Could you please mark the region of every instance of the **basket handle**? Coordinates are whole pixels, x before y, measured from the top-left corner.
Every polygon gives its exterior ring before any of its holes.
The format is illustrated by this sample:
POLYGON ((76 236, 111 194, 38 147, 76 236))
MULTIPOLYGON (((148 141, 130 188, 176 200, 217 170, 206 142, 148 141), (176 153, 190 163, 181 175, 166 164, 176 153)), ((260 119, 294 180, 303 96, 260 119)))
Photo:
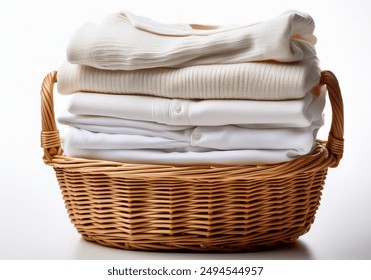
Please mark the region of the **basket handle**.
POLYGON ((326 147, 330 155, 333 159, 330 167, 337 167, 343 155, 344 145, 344 115, 343 102, 341 92, 338 81, 335 75, 330 71, 322 71, 321 74, 320 85, 326 85, 332 109, 332 121, 327 143, 326 142, 326 147))
MULTIPOLYGON (((43 158, 45 163, 50 163, 55 155, 62 155, 63 151, 61 147, 61 143, 58 129, 57 128, 55 120, 53 94, 54 85, 57 81, 57 71, 52 71, 44 78, 41 91, 41 109, 42 121, 41 146, 44 150, 44 154, 43 158)), ((335 75, 330 71, 321 71, 321 77, 320 84, 326 85, 332 109, 332 121, 327 143, 325 144, 329 154, 333 159, 331 167, 337 167, 343 155, 344 137, 344 123, 343 102, 338 81, 335 75)))
POLYGON ((43 159, 46 164, 51 163, 54 156, 58 155, 62 155, 63 151, 61 147, 60 135, 56 125, 55 119, 54 108, 53 94, 54 84, 57 80, 57 71, 50 72, 44 79, 41 90, 41 117, 42 123, 41 142, 41 146, 44 150, 44 154, 43 159))

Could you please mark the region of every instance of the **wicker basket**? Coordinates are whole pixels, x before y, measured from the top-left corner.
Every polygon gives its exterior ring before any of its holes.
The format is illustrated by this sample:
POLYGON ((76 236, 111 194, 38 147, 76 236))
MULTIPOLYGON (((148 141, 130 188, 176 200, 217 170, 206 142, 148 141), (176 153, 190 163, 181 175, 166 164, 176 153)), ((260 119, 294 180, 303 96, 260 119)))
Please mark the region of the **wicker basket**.
POLYGON ((313 153, 286 163, 256 166, 176 166, 120 163, 116 162, 75 158, 64 156, 55 120, 53 105, 53 89, 58 72, 50 72, 43 81, 42 90, 42 125, 41 144, 44 151, 44 162, 54 168, 71 221, 84 239, 108 246, 131 250, 178 250, 217 251, 224 252, 257 250, 294 242, 300 236, 307 232, 314 220, 328 168, 337 166, 343 155, 343 106, 341 94, 336 77, 330 71, 322 71, 321 82, 327 86, 332 109, 332 123, 327 142, 317 140, 317 146, 313 153))

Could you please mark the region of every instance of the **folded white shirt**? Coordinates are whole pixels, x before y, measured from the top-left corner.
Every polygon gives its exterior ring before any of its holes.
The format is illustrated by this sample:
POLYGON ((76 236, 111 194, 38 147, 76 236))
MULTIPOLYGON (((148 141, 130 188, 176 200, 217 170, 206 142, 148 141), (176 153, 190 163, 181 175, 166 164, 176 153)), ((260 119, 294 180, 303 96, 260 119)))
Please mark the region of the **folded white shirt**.
MULTIPOLYGON (((73 126, 82 125, 93 129, 84 128, 95 132, 105 132, 107 131, 102 131, 99 129, 103 129, 106 127, 115 129, 119 130, 120 127, 125 128, 135 128, 142 129, 160 131, 164 131, 183 130, 194 127, 190 125, 168 125, 154 122, 133 120, 114 117, 103 116, 87 115, 72 114, 66 110, 64 110, 58 114, 57 119, 58 122, 64 125, 68 125, 73 126)), ((120 132, 107 132, 108 133, 122 133, 120 132)))
POLYGON ((76 128, 71 126, 63 137, 63 146, 69 150, 71 146, 74 149, 92 149, 97 150, 101 149, 105 150, 122 149, 126 150, 145 149, 157 149, 185 151, 208 151, 213 149, 189 145, 186 141, 172 139, 159 136, 147 136, 132 134, 120 134, 98 133, 76 128))
POLYGON ((282 127, 305 127, 310 125, 316 120, 320 119, 325 105, 325 91, 317 97, 311 94, 306 94, 304 98, 296 100, 280 101, 225 100, 193 100, 171 99, 157 97, 133 95, 121 95, 90 93, 77 93, 71 96, 70 102, 68 106, 68 111, 73 114, 85 115, 104 116, 143 121, 154 122, 170 125, 213 126, 227 125, 231 124, 236 125, 263 124, 278 124, 282 127))
MULTIPOLYGON (((66 110, 58 114, 57 118, 58 122, 64 125, 72 126, 94 132, 113 133, 125 133, 131 129, 136 129, 142 132, 145 131, 160 131, 158 132, 177 131, 191 129, 195 128, 195 126, 189 125, 170 125, 147 121, 132 120, 120 118, 104 116, 84 115, 71 114, 66 110)), ((277 123, 262 123, 260 124, 233 124, 234 126, 248 128, 283 128, 281 124, 277 123)), ((321 123, 323 118, 324 117, 319 113, 310 125, 314 125, 314 123, 321 123)), ((132 133, 141 135, 141 132, 137 133, 132 133)))
POLYGON ((144 134, 133 134, 92 132, 84 129, 80 129, 70 126, 68 133, 64 138, 64 144, 75 148, 92 149, 163 149, 184 148, 189 151, 190 147, 220 150, 257 149, 280 150, 292 150, 293 154, 304 155, 311 151, 314 144, 319 127, 324 123, 321 120, 308 127, 302 128, 281 128, 267 129, 245 128, 236 126, 200 127, 189 128, 185 130, 171 131, 173 133, 179 133, 173 138, 164 131, 154 131, 144 134))
POLYGON ((298 154, 290 150, 215 150, 202 152, 186 151, 179 152, 176 148, 172 150, 148 149, 128 150, 120 149, 116 150, 98 149, 88 149, 78 148, 68 145, 64 149, 66 156, 113 161, 128 163, 151 164, 180 165, 195 165, 199 164, 206 165, 247 165, 270 164, 290 161, 298 157, 298 154))
POLYGON ((68 61, 75 64, 88 65, 95 68, 111 70, 129 70, 164 67, 178 68, 195 65, 242 63, 256 61, 274 60, 284 62, 298 61, 311 58, 316 56, 315 49, 316 38, 313 34, 314 28, 314 20, 307 14, 294 11, 289 11, 275 18, 257 23, 238 26, 210 26, 194 24, 164 24, 126 12, 109 15, 101 24, 87 23, 75 32, 68 45, 67 52, 68 61))
MULTIPOLYGON (((79 115, 64 114, 57 119, 62 124, 89 131, 108 134, 137 135, 155 137, 160 137, 174 140, 185 141, 189 141, 196 138, 201 138, 197 141, 208 139, 207 135, 212 133, 212 131, 218 131, 221 135, 226 134, 222 131, 227 131, 229 126, 213 126, 209 127, 203 126, 174 126, 150 122, 138 121, 132 121, 123 119, 107 117, 102 117, 79 115), (207 129, 208 133, 204 134, 207 129)), ((283 128, 276 124, 262 124, 260 125, 234 125, 229 127, 235 127, 234 130, 247 131, 250 129, 250 131, 262 131, 262 128, 269 129, 273 128, 278 129, 283 128)), ((311 127, 317 127, 321 126, 321 119, 313 122, 311 127)))
POLYGON ((62 94, 67 94, 79 92, 96 92, 116 94, 132 94, 149 95, 169 98, 192 99, 241 99, 264 100, 278 100, 299 99, 318 86, 320 78, 320 70, 317 57, 294 63, 260 62, 233 64, 207 65, 192 66, 183 68, 159 68, 130 71, 116 71, 102 70, 87 66, 67 63, 63 63, 58 72, 58 91, 62 94))

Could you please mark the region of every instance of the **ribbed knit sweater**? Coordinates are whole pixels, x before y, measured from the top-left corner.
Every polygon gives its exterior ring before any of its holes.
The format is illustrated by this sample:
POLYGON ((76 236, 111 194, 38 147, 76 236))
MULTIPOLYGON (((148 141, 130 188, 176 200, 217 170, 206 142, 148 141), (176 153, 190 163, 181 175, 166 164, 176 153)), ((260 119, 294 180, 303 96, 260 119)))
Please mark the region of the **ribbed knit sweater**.
POLYGON ((130 70, 163 67, 170 67, 177 68, 195 65, 224 64, 271 60, 286 62, 298 61, 314 57, 316 55, 314 46, 316 39, 313 34, 314 28, 314 21, 309 15, 300 12, 290 11, 275 18, 257 23, 238 26, 214 26, 183 24, 164 24, 127 12, 123 12, 110 15, 100 24, 88 23, 82 26, 72 37, 67 48, 67 58, 70 63, 86 65, 101 69, 116 70, 130 70))
POLYGON ((148 95, 171 98, 192 99, 240 99, 263 100, 276 100, 299 99, 320 83, 320 70, 317 58, 304 61, 291 63, 267 63, 259 62, 249 63, 193 66, 178 69, 168 68, 160 68, 129 71, 116 71, 102 70, 86 66, 64 63, 58 71, 58 91, 63 94, 68 94, 78 92, 94 92, 118 94, 133 94, 148 95))

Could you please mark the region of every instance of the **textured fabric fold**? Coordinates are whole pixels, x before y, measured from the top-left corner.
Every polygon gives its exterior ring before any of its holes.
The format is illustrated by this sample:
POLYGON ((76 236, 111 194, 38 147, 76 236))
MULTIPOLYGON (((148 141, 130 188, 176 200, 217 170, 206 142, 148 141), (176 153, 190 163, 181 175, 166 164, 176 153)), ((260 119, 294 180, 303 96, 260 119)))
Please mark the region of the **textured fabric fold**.
POLYGON ((193 99, 241 99, 264 100, 282 100, 303 98, 305 94, 318 86, 320 78, 320 69, 318 59, 315 58, 299 62, 293 63, 262 62, 250 63, 194 66, 176 69, 166 68, 147 69, 132 71, 114 71, 102 70, 86 66, 71 64, 67 62, 63 63, 58 72, 58 91, 62 94, 69 94, 79 92, 97 92, 115 94, 135 94, 156 96, 170 98, 193 99))
POLYGON ((189 25, 168 25, 156 22, 127 12, 123 12, 110 15, 100 24, 87 23, 75 32, 70 41, 67 48, 67 59, 71 63, 91 66, 95 68, 111 70, 131 70, 164 67, 178 68, 195 65, 242 63, 256 61, 274 60, 284 62, 300 61, 316 56, 315 47, 316 39, 313 33, 315 27, 313 19, 307 14, 295 11, 290 11, 271 19, 256 23, 232 27, 189 25))

